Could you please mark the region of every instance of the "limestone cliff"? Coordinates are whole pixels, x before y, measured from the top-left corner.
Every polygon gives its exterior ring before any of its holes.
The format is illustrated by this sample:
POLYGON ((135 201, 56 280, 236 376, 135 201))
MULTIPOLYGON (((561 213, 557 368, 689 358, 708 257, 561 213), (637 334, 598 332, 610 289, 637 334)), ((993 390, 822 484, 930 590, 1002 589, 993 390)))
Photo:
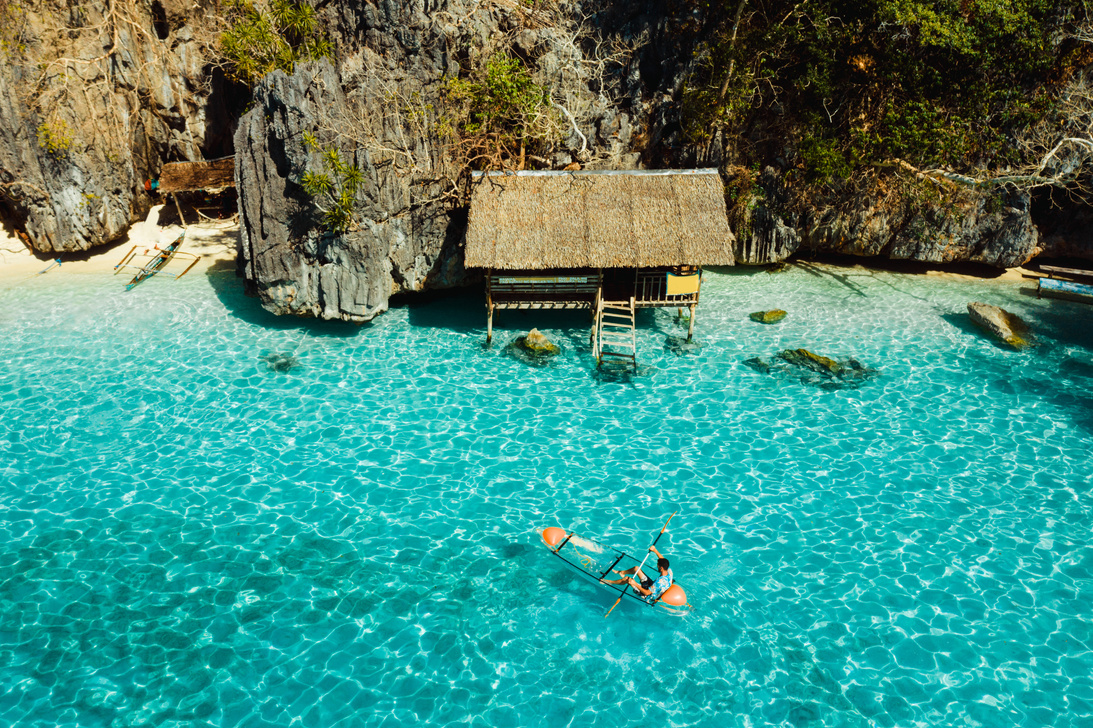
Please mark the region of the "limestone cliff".
POLYGON ((3 58, 0 71, 0 212, 25 242, 37 251, 80 251, 114 240, 135 220, 142 219, 152 202, 142 188, 145 179, 155 176, 163 161, 190 160, 231 152, 225 143, 230 118, 215 98, 218 81, 209 68, 209 38, 204 35, 201 4, 154 0, 150 3, 95 0, 74 4, 54 1, 5 4, 3 58))
POLYGON ((950 190, 880 172, 841 187, 811 188, 794 175, 796 149, 778 133, 782 110, 771 106, 739 140, 718 131, 701 144, 683 131, 685 89, 718 29, 708 4, 594 0, 525 3, 521 0, 405 0, 401 2, 315 3, 319 24, 334 48, 329 61, 298 65, 294 73, 272 72, 252 92, 229 93, 215 59, 219 25, 213 0, 92 0, 75 4, 50 0, 19 8, 4 37, 5 61, 0 71, 0 213, 39 251, 75 251, 110 242, 145 213, 151 201, 142 184, 166 161, 193 160, 236 153, 241 225, 239 266, 248 287, 274 312, 363 322, 384 311, 394 294, 461 285, 473 280, 462 264, 468 155, 452 147, 448 84, 494 48, 517 59, 548 92, 558 132, 544 148, 519 154, 519 164, 540 168, 720 167, 740 262, 762 264, 798 254, 829 252, 939 262, 976 261, 999 267, 1019 264, 1038 254, 1093 258, 1088 206, 1072 200, 1046 200, 1018 191, 950 190), (352 188, 352 219, 344 226, 329 225, 327 200, 304 191, 306 175, 322 172, 333 158, 360 172, 361 182, 352 188))
POLYGON ((1000 189, 939 188, 931 183, 919 185, 897 180, 874 180, 872 184, 842 190, 823 196, 785 184, 782 176, 769 166, 751 185, 739 178, 748 174, 737 169, 732 179, 746 188, 736 190, 729 218, 737 238, 737 260, 751 265, 783 260, 791 255, 822 252, 935 263, 974 262, 1002 268, 1022 265, 1041 252, 1038 227, 1033 222, 1029 192, 1000 189))

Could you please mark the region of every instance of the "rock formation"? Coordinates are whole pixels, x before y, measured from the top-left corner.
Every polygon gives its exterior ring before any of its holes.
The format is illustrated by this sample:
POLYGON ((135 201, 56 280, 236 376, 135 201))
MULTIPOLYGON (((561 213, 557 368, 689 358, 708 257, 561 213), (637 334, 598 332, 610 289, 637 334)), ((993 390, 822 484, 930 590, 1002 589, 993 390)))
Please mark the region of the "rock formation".
POLYGON ((330 5, 323 16, 338 46, 338 69, 327 63, 299 65, 292 77, 275 71, 257 86, 251 111, 242 119, 235 137, 241 230, 239 265, 249 287, 270 311, 363 322, 386 310, 391 294, 462 285, 475 280, 462 266, 461 248, 465 216, 462 169, 446 144, 443 94, 448 80, 482 48, 495 44, 524 59, 538 83, 549 88, 565 128, 548 158, 535 162, 560 169, 572 164, 616 168, 638 165, 642 141, 634 138, 635 124, 644 125, 669 98, 647 103, 638 74, 639 67, 660 68, 678 81, 685 67, 670 54, 654 59, 663 41, 626 45, 625 38, 649 37, 647 8, 602 9, 600 35, 616 42, 611 62, 600 56, 585 57, 581 26, 557 9, 532 11, 515 2, 483 7, 480 3, 449 0, 431 8, 414 4, 330 5), (355 219, 348 229, 333 232, 322 223, 321 203, 302 191, 303 176, 322 167, 321 150, 307 148, 305 134, 334 149, 364 176, 355 201, 355 219))
POLYGON ((124 234, 130 223, 142 219, 153 201, 143 190, 143 180, 155 176, 164 160, 193 160, 230 153, 230 118, 215 96, 221 87, 220 77, 208 71, 208 39, 185 20, 194 11, 189 3, 167 1, 144 4, 94 0, 78 3, 78 12, 68 12, 69 4, 49 2, 7 5, 5 12, 21 12, 18 32, 10 29, 12 17, 2 18, 14 35, 4 43, 5 58, 0 71, 0 213, 26 244, 38 251, 78 251, 109 242, 124 234))
POLYGON ((782 175, 769 166, 751 189, 744 193, 730 212, 730 223, 737 237, 736 260, 748 264, 760 264, 784 259, 798 252, 823 252, 935 263, 976 262, 998 267, 1019 266, 1041 252, 1038 229, 1032 220, 1030 194, 1022 191, 963 189, 950 189, 942 200, 924 201, 907 189, 894 191, 877 185, 863 189, 850 189, 826 197, 804 196, 784 184, 782 175))
POLYGON ((744 361, 744 365, 760 373, 798 381, 804 384, 827 390, 850 389, 858 388, 879 374, 878 370, 864 366, 854 358, 839 360, 816 354, 803 348, 782 350, 769 362, 759 357, 754 357, 744 361))
POLYGON ((505 349, 505 353, 509 356, 532 366, 545 366, 550 360, 561 352, 560 348, 548 339, 537 329, 533 329, 526 335, 518 337, 508 344, 505 349))

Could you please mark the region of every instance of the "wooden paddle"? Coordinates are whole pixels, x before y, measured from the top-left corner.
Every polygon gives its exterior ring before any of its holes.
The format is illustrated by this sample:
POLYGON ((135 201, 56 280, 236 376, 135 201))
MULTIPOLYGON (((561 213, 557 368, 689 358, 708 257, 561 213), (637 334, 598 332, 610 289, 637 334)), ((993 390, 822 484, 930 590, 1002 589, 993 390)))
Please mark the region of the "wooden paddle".
MULTIPOLYGON (((674 511, 669 517, 660 531, 653 541, 645 556, 635 571, 635 574, 641 570, 651 551, 666 529, 668 524, 672 518, 679 511, 674 511)), ((625 593, 625 586, 618 599, 605 615, 605 619, 621 601, 622 597, 625 593)))

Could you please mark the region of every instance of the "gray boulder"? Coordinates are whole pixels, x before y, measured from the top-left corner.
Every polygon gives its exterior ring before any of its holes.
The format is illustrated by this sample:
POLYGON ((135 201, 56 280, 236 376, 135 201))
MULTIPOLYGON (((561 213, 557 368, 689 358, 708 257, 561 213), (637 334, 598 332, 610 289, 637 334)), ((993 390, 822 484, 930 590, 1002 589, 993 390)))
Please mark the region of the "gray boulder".
POLYGON ((1019 317, 999 307, 979 302, 970 302, 967 307, 970 316, 973 322, 990 335, 997 340, 1019 350, 1031 347, 1028 324, 1019 317))

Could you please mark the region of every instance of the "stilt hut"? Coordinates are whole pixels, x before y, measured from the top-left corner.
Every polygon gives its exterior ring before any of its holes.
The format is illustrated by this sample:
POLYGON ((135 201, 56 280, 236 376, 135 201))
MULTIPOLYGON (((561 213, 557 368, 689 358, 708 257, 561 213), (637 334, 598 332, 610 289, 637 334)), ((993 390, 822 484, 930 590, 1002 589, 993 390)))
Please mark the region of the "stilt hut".
POLYGON ((688 338, 692 337, 703 266, 733 265, 732 235, 728 227, 723 186, 716 169, 694 170, 478 173, 470 205, 465 253, 466 267, 486 269, 487 341, 491 340, 494 312, 500 309, 589 309, 593 316, 591 344, 599 362, 610 356, 636 364, 635 310, 644 307, 680 307, 691 311, 688 338))
POLYGON ((234 157, 226 157, 207 161, 166 163, 162 167, 156 187, 160 193, 172 195, 182 224, 187 225, 176 193, 209 190, 219 190, 235 186, 234 175, 234 157))

